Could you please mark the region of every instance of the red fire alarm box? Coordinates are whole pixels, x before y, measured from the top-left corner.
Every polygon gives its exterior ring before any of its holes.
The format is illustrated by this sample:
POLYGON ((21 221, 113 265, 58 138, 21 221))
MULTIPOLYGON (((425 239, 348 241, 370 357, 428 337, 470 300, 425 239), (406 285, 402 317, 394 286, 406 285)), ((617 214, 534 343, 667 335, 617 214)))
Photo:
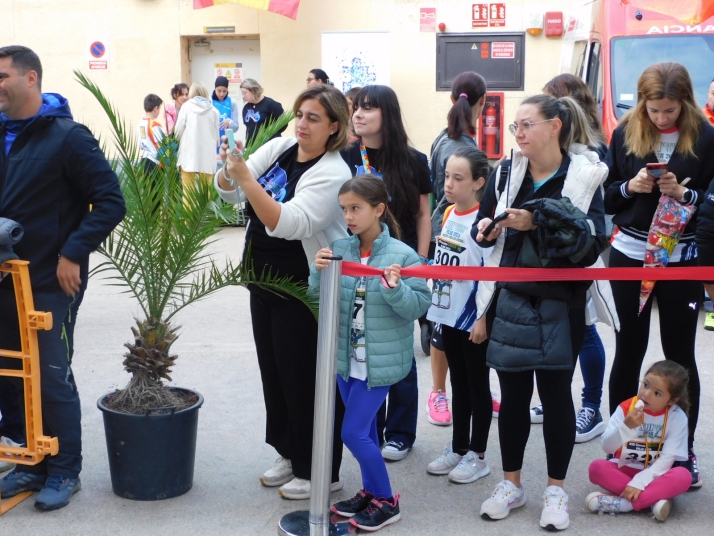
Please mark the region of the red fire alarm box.
POLYGON ((504 118, 504 108, 505 98, 503 92, 488 92, 486 98, 486 102, 483 109, 479 124, 478 139, 478 146, 486 154, 489 159, 496 159, 501 158, 503 154, 504 118))
POLYGON ((546 12, 545 16, 546 24, 546 36, 563 36, 563 12, 546 12))

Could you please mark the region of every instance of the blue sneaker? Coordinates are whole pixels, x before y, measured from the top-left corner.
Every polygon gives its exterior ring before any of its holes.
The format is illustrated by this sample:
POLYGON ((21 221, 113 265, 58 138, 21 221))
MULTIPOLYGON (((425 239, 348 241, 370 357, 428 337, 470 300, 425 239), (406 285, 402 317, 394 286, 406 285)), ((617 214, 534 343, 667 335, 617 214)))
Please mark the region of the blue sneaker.
POLYGON ((55 476, 49 476, 46 481, 45 485, 35 499, 35 507, 41 510, 54 510, 62 508, 68 505, 73 494, 81 489, 81 483, 79 478, 74 479, 55 476))
POLYGON ((3 477, 0 481, 0 493, 3 498, 9 498, 15 496, 20 493, 28 491, 40 491, 43 487, 47 479, 46 475, 33 474, 15 470, 3 477))

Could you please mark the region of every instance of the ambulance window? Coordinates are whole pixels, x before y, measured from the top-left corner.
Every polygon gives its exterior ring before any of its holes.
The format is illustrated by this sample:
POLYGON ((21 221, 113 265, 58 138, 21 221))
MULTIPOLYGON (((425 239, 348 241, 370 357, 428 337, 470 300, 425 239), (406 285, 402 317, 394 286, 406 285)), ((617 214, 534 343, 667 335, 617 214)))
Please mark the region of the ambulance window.
POLYGON ((598 89, 600 74, 599 63, 600 65, 600 53, 601 47, 599 41, 593 41, 591 46, 588 64, 587 77, 587 83, 594 97, 598 95, 598 89))
POLYGON ((585 62, 585 55, 587 47, 587 41, 576 41, 573 47, 572 58, 570 63, 571 67, 570 73, 582 79, 585 62))

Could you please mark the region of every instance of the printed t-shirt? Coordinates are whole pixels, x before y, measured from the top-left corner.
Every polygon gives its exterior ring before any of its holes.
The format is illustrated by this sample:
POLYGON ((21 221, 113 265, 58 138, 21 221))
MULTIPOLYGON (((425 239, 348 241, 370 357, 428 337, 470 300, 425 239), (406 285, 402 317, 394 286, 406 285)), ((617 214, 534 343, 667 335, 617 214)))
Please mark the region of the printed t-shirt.
MULTIPOLYGON (((446 209, 441 234, 435 238, 435 251, 434 264, 446 266, 483 266, 486 258, 493 248, 483 249, 475 242, 470 233, 478 211, 478 205, 469 211, 462 213, 456 212, 454 204, 446 209)), ((462 281, 437 279, 433 281, 432 296, 432 304, 427 314, 428 320, 466 331, 470 331, 476 319, 477 312, 476 305, 477 281, 462 281)))
MULTIPOLYGON (((350 339, 351 344, 350 353, 350 377, 363 381, 367 380, 367 370, 365 340, 366 336, 365 329, 365 317, 366 277, 360 277, 356 291, 350 339)), ((367 265, 371 251, 361 256, 361 263, 367 265)))
MULTIPOLYGON (((417 245, 417 227, 415 215, 399 218, 402 200, 394 198, 389 192, 391 199, 389 203, 390 210, 396 216, 402 231, 402 241, 415 249, 417 245)), ((432 193, 432 187, 430 177, 430 172, 426 155, 412 148, 412 153, 416 158, 414 164, 414 177, 419 195, 432 193)), ((348 165, 353 176, 368 173, 365 168, 360 150, 360 144, 358 142, 341 152, 341 156, 348 165)), ((366 148, 369 161, 370 172, 381 178, 380 166, 382 150, 378 149, 366 148)))
MULTIPOLYGON (((658 457, 658 448, 660 453, 670 455, 681 461, 686 460, 688 456, 688 419, 683 410, 674 404, 667 410, 657 413, 644 410, 645 420, 644 424, 632 430, 637 433, 635 438, 628 441, 617 452, 613 460, 621 466, 625 465, 637 469, 644 469, 644 463, 649 455, 648 466, 652 464, 658 457), (663 430, 665 434, 662 438, 663 430)), ((634 397, 621 403, 611 418, 616 420, 611 426, 624 422, 625 416, 629 413, 634 397)))
MULTIPOLYGON (((246 103, 242 111, 243 121, 246 127, 246 142, 250 140, 255 134, 267 121, 271 121, 277 119, 284 111, 282 105, 278 102, 268 97, 264 97, 259 103, 246 103)), ((280 132, 273 137, 281 137, 280 132)))
POLYGON ((141 153, 140 157, 151 160, 153 162, 158 164, 158 152, 159 144, 164 137, 164 133, 161 124, 152 118, 143 118, 139 123, 137 127, 137 131, 139 146, 141 153))
MULTIPOLYGON (((277 274, 284 277, 292 277, 293 281, 307 281, 309 274, 309 264, 300 240, 288 240, 268 235, 264 225, 257 216, 251 205, 246 203, 246 212, 250 219, 245 239, 244 262, 249 252, 256 275, 260 275, 263 270, 270 271, 273 276, 277 274)), ((304 173, 316 165, 323 155, 306 162, 297 162, 298 145, 295 144, 280 155, 258 181, 270 196, 279 203, 286 203, 294 197, 297 184, 304 173)), ((257 290, 254 286, 250 290, 257 290)))

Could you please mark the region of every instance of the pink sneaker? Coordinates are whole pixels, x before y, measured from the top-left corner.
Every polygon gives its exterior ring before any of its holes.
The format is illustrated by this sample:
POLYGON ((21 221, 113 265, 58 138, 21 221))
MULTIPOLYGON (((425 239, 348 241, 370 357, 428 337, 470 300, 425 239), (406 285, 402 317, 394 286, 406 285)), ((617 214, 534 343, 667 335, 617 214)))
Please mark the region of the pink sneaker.
POLYGON ((495 393, 491 392, 492 404, 492 413, 493 417, 497 418, 499 417, 500 409, 501 404, 500 403, 495 393))
POLYGON ((439 390, 436 392, 431 392, 429 396, 427 407, 428 421, 432 424, 439 426, 450 426, 452 423, 451 413, 449 409, 448 399, 443 391, 439 390))

